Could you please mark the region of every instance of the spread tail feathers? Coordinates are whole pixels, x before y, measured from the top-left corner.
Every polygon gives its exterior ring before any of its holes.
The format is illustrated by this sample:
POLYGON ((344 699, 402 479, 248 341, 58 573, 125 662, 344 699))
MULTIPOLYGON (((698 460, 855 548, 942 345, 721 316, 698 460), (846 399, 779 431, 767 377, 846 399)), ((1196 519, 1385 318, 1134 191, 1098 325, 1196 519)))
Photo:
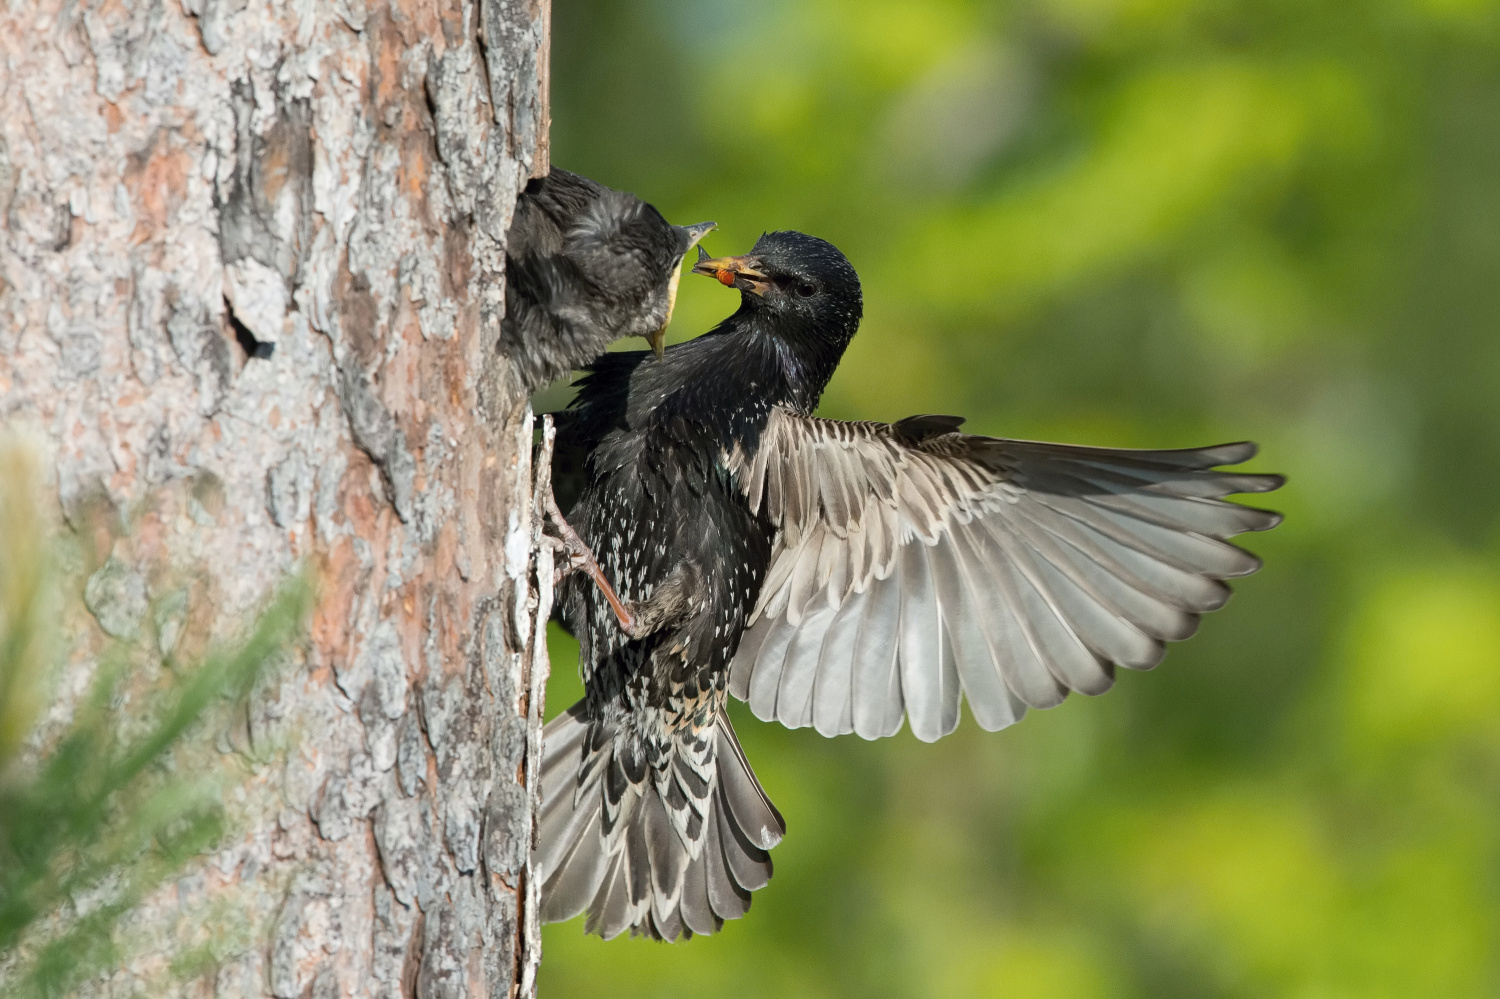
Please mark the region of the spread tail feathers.
POLYGON ((781 841, 785 827, 781 816, 759 785, 722 709, 704 738, 684 733, 651 765, 644 764, 644 753, 612 724, 588 717, 582 701, 548 724, 544 733, 541 824, 535 867, 542 884, 542 921, 562 921, 587 911, 586 931, 609 939, 625 931, 667 940, 717 932, 725 920, 739 918, 749 910, 752 892, 768 884, 773 866, 767 851, 781 841))

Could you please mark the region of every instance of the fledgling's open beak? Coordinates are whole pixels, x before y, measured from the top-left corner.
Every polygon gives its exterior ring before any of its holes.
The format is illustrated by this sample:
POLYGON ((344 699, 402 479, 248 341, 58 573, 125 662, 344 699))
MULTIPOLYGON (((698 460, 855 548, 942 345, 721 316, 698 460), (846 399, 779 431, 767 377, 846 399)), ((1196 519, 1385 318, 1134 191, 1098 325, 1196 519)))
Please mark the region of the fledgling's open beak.
POLYGON ((700 247, 698 259, 692 269, 693 273, 713 277, 724 285, 763 296, 772 284, 770 278, 758 269, 759 261, 748 255, 734 257, 710 258, 700 247))
MULTIPOLYGON (((666 317, 661 327, 649 334, 645 338, 656 356, 660 358, 664 352, 666 327, 670 322, 674 309, 681 272, 680 267, 674 269, 669 279, 666 317)), ((675 227, 686 235, 688 241, 684 249, 684 253, 696 245, 709 232, 717 227, 716 222, 708 221, 685 226, 675 227)))
POLYGON ((716 222, 708 221, 680 227, 688 236, 688 242, 685 250, 693 247, 709 232, 717 228, 716 222))

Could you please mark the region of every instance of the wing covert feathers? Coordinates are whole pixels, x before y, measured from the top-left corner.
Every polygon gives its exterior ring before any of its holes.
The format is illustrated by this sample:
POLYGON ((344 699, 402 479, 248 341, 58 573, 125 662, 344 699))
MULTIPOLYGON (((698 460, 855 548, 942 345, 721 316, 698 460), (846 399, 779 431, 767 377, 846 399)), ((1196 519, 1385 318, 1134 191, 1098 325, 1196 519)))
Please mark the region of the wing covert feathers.
POLYGON ((758 783, 726 717, 720 712, 703 744, 710 754, 707 782, 690 766, 671 763, 659 770, 619 764, 631 752, 625 735, 605 722, 588 719, 582 701, 548 724, 544 732, 541 826, 534 866, 542 884, 542 919, 551 923, 587 913, 585 930, 609 939, 625 931, 669 941, 719 931, 725 920, 741 918, 750 908, 751 893, 769 883, 773 867, 768 851, 780 842, 785 830, 783 819, 758 783), (693 813, 680 829, 671 812, 685 808, 693 813), (623 788, 611 787, 611 773, 623 779, 623 788))
POLYGON ((961 692, 977 722, 989 731, 1017 722, 1028 707, 1054 706, 1072 690, 1097 695, 1112 686, 1115 666, 1148 670, 1163 658, 1166 643, 1191 636, 1202 614, 1222 606, 1231 592, 1223 581, 1256 572, 1261 561, 1226 539, 1279 524, 1280 515, 1226 501, 1230 494, 1269 492, 1283 484, 1280 476, 1215 470, 1253 457, 1251 442, 1162 451, 1092 448, 962 435, 956 417, 914 417, 895 425, 822 420, 777 409, 752 456, 736 450, 728 460, 752 508, 769 517, 779 532, 760 597, 731 669, 731 692, 747 701, 758 717, 834 735, 853 731, 868 739, 894 734, 907 716, 917 737, 932 742, 957 726, 961 692))

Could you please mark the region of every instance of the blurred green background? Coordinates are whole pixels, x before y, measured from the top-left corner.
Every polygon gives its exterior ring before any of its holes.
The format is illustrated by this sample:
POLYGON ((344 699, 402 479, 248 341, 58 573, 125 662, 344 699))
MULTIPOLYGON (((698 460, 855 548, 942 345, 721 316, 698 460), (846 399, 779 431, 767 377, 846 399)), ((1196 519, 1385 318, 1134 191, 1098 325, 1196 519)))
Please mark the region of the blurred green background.
MULTIPOLYGON (((1247 539, 1267 567, 1152 675, 1125 673, 1107 697, 1077 698, 994 735, 966 722, 945 741, 829 739, 758 722, 736 704, 735 724, 763 783, 788 820, 772 883, 722 935, 676 945, 584 938, 580 920, 546 929, 543 996, 1443 997, 1500 995, 1500 165, 1500 11, 1488 0, 1269 0, 1257 4, 1186 0, 566 2, 554 6, 554 162, 647 197, 677 222, 717 219, 710 252, 744 253, 763 229, 798 228, 835 241, 864 277, 867 317, 824 401, 825 416, 888 419, 924 412, 967 414, 971 432, 1106 445, 1186 446, 1253 437, 1264 449, 1253 467, 1291 475, 1269 504, 1288 514, 1281 529, 1247 539)), ((735 307, 733 296, 711 282, 685 278, 671 339, 702 333, 735 307)), ((555 635, 552 714, 579 696, 575 646, 555 635)))

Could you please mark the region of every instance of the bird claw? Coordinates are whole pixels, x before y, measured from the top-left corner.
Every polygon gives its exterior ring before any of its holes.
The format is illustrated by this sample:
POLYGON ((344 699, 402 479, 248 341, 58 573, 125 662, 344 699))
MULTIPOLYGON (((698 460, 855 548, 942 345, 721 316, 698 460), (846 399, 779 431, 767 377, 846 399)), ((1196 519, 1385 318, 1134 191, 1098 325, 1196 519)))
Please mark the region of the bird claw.
POLYGON ((642 627, 639 618, 620 598, 604 574, 593 552, 566 520, 558 507, 554 496, 549 493, 546 508, 547 520, 557 532, 557 537, 546 536, 545 540, 556 550, 566 555, 563 564, 555 570, 554 585, 574 572, 583 570, 595 584, 614 613, 621 629, 632 638, 640 638, 635 632, 642 627))

